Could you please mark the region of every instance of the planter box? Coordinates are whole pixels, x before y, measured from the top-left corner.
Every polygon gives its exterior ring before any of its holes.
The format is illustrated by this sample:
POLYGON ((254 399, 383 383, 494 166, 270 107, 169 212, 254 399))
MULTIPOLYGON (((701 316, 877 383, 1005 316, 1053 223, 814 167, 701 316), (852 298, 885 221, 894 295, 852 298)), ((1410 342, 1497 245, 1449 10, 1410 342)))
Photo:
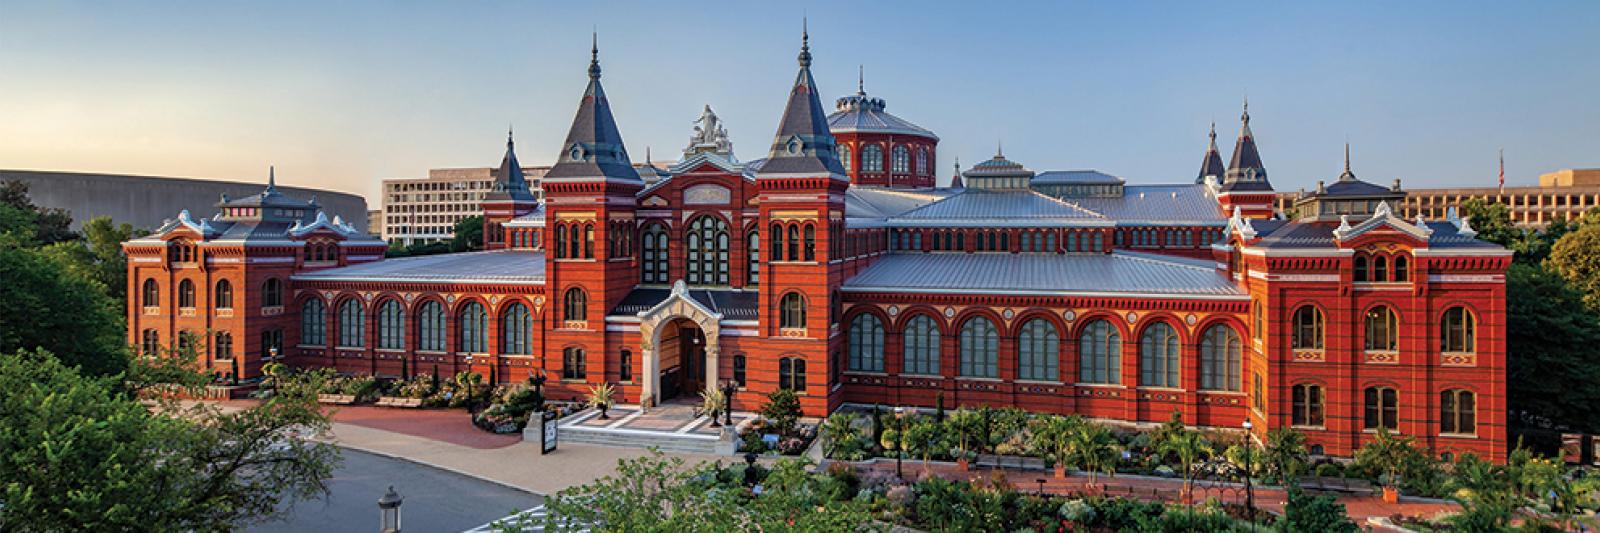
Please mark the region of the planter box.
POLYGON ((385 407, 406 408, 416 408, 421 407, 423 400, 419 398, 397 397, 380 397, 374 405, 385 407))
POLYGON ((318 394, 318 401, 321 403, 335 404, 342 405, 354 404, 356 399, 354 395, 330 394, 318 394))

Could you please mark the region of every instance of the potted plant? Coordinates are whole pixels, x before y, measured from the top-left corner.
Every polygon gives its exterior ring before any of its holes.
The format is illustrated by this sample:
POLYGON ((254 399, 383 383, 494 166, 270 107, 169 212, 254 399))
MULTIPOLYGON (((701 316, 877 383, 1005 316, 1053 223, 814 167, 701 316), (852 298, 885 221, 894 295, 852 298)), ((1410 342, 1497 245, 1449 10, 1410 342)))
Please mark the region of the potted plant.
POLYGON ((1386 428, 1379 428, 1374 439, 1355 453, 1355 463, 1379 471, 1378 481, 1382 486, 1382 498, 1385 503, 1397 503, 1399 497, 1398 488, 1402 469, 1411 456, 1419 453, 1411 444, 1412 438, 1408 437, 1392 438, 1386 428))
POLYGON ((971 456, 975 455, 973 446, 981 436, 983 420, 981 415, 974 411, 966 409, 959 409, 949 415, 946 422, 946 428, 954 440, 956 445, 953 451, 959 469, 966 472, 969 468, 971 456))
POLYGON ((705 389, 700 394, 702 402, 700 409, 700 415, 710 417, 711 422, 709 427, 722 427, 717 415, 725 408, 726 399, 722 392, 714 385, 708 384, 705 389))
POLYGON ((600 411, 599 419, 604 420, 609 420, 607 412, 614 404, 614 399, 615 389, 608 381, 595 386, 591 387, 587 401, 588 405, 597 409, 600 411))
POLYGON ((1109 429, 1097 423, 1081 423, 1070 437, 1069 454, 1088 474, 1088 488, 1093 492, 1096 473, 1101 472, 1114 475, 1120 451, 1115 438, 1109 429))
POLYGON ((1045 415, 1034 420, 1031 430, 1035 442, 1043 449, 1045 458, 1054 464, 1055 477, 1063 480, 1066 476, 1066 467, 1071 458, 1072 436, 1077 433, 1077 426, 1082 422, 1075 416, 1045 415))
POLYGON ((1185 428, 1171 434, 1160 442, 1158 449, 1163 455, 1172 455, 1178 458, 1182 471, 1183 483, 1181 493, 1182 503, 1193 504, 1192 484, 1196 473, 1195 466, 1203 461, 1213 453, 1212 447, 1199 432, 1185 428))

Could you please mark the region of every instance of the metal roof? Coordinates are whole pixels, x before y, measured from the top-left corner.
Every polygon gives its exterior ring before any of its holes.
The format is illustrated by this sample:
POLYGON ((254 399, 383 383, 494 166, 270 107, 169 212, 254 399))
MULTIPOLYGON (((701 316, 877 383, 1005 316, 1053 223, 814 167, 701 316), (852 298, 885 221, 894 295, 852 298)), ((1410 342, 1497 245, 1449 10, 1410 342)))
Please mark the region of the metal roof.
POLYGON ((946 198, 888 219, 891 224, 916 226, 920 225, 1003 226, 1010 227, 1047 225, 1051 223, 1070 223, 1066 225, 1081 225, 1085 222, 1106 221, 1103 215, 1073 204, 1030 190, 997 190, 965 189, 946 198))
POLYGON ((493 284, 544 285, 545 280, 545 256, 543 252, 516 250, 490 251, 441 254, 435 255, 397 258, 297 274, 291 278, 300 281, 336 281, 493 284))
MULTIPOLYGON (((713 312, 721 314, 725 320, 758 320, 758 293, 753 291, 738 291, 727 289, 691 289, 687 291, 690 297, 713 312)), ((663 288, 641 287, 633 290, 624 298, 610 314, 632 316, 651 309, 669 297, 671 289, 663 288)))
MULTIPOLYGON (((1332 221, 1253 221, 1252 224, 1262 239, 1251 247, 1278 249, 1295 249, 1336 248, 1334 231, 1341 223, 1332 221)), ((1424 224, 1432 231, 1428 239, 1429 248, 1467 249, 1472 248, 1489 250, 1502 249, 1499 245, 1462 234, 1454 223, 1447 221, 1429 221, 1424 224)))
POLYGON ((940 138, 933 132, 885 111, 886 104, 881 98, 867 97, 864 93, 840 98, 836 104, 837 111, 827 117, 829 128, 833 133, 865 132, 899 134, 926 137, 936 140, 940 138))
POLYGON ((1124 187, 1124 194, 1120 197, 1094 197, 1070 198, 1071 202, 1115 221, 1120 225, 1159 224, 1206 224, 1223 225, 1226 221, 1216 200, 1210 196, 1204 185, 1177 184, 1173 185, 1129 185, 1124 187))
POLYGON ((1064 171, 1044 171, 1035 175, 1030 183, 1037 184, 1061 184, 1108 185, 1121 184, 1125 182, 1124 178, 1094 170, 1066 170, 1064 171))
POLYGON ((1247 294, 1213 267, 1200 266, 1191 260, 1166 259, 1146 254, 1117 253, 1110 254, 916 253, 887 255, 844 283, 842 290, 857 292, 951 293, 997 295, 1069 295, 1144 296, 1160 298, 1248 298, 1247 294))

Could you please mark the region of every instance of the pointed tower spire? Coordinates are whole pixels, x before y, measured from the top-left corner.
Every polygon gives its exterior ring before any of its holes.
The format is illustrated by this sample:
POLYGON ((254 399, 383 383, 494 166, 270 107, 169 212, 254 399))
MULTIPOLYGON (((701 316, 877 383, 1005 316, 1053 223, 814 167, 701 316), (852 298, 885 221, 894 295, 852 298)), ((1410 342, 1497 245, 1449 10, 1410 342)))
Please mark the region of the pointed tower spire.
POLYGON ((643 184, 637 172, 632 166, 601 83, 601 70, 598 59, 597 32, 592 35, 591 63, 588 69, 589 81, 568 134, 555 163, 541 180, 548 182, 614 182, 643 184))
POLYGON ((1347 141, 1344 148, 1344 169, 1338 179, 1341 182, 1356 181, 1356 177, 1351 168, 1350 149, 1350 145, 1347 141))
POLYGON ((964 187, 961 174, 961 167, 959 163, 959 157, 956 157, 954 164, 954 172, 951 181, 950 188, 955 189, 963 189, 964 187))
POLYGON ((275 166, 269 165, 269 181, 268 186, 265 193, 269 194, 276 193, 275 182, 275 166))
POLYGON ((803 21, 802 46, 799 55, 799 69, 766 162, 757 172, 757 177, 794 177, 802 175, 815 176, 825 174, 837 180, 845 181, 849 179, 837 157, 835 140, 828 127, 827 117, 818 97, 818 91, 810 68, 812 57, 809 48, 809 32, 803 21))
POLYGON ((1220 183, 1225 175, 1226 171, 1216 141, 1215 123, 1212 121, 1208 135, 1209 143, 1203 159, 1201 168, 1195 182, 1198 184, 1205 183, 1208 176, 1220 183))
POLYGON ((601 76, 601 70, 598 59, 597 30, 592 35, 591 64, 588 71, 591 81, 598 81, 601 76))
POLYGON ((1248 100, 1246 96, 1241 117, 1241 130, 1228 168, 1224 176, 1223 189, 1227 191, 1237 190, 1260 191, 1270 191, 1271 186, 1267 179, 1267 173, 1262 163, 1250 126, 1250 117, 1248 111, 1248 100))
POLYGON ((799 66, 803 68, 809 68, 812 58, 809 49, 808 38, 809 40, 808 27, 808 21, 806 17, 803 17, 802 45, 800 54, 798 56, 799 66))
POLYGON ((485 194, 484 201, 494 201, 535 202, 536 200, 531 193, 524 174, 515 154, 513 132, 509 127, 505 153, 502 162, 495 175, 495 181, 489 193, 485 194))
POLYGON ((858 90, 857 94, 863 96, 867 93, 864 92, 864 64, 862 65, 858 65, 858 90))

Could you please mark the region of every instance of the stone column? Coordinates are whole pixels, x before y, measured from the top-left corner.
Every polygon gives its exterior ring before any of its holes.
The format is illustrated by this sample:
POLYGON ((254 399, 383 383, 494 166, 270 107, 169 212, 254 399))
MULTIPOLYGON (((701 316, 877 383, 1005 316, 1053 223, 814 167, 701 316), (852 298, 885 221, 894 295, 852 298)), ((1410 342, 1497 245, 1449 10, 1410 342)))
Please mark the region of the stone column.
POLYGON ((652 327, 642 327, 640 333, 642 339, 640 352, 642 364, 641 389, 639 402, 642 411, 656 403, 656 391, 659 385, 658 357, 654 344, 656 340, 652 327))

